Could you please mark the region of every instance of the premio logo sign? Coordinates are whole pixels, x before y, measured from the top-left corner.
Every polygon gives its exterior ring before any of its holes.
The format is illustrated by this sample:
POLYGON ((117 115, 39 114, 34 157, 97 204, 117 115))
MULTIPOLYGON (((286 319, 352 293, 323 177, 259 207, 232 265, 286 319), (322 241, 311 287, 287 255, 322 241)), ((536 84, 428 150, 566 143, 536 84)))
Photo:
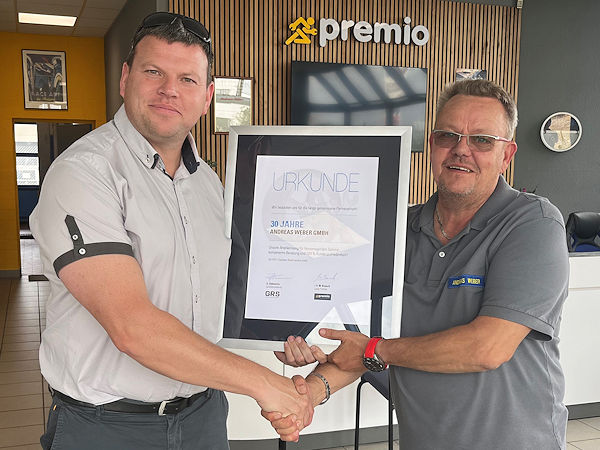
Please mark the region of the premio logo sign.
POLYGON ((411 26, 412 19, 408 17, 404 18, 402 25, 394 23, 392 24, 375 22, 373 25, 365 21, 342 20, 341 22, 330 18, 320 18, 318 28, 314 27, 315 21, 314 17, 300 17, 288 26, 292 32, 285 42, 286 45, 294 44, 311 44, 311 37, 318 34, 319 45, 324 48, 328 42, 338 38, 346 42, 350 36, 360 42, 373 42, 378 43, 382 41, 387 44, 391 43, 407 45, 414 44, 418 46, 424 46, 429 40, 430 34, 428 28, 422 25, 411 26))

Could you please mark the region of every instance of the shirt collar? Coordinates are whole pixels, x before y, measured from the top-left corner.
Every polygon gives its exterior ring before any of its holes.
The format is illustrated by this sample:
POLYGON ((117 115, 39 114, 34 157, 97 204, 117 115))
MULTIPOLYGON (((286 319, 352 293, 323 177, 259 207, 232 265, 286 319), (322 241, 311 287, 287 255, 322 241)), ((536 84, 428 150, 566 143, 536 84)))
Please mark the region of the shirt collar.
POLYGON ((197 169, 200 164, 200 160, 194 140, 190 132, 183 144, 182 149, 182 159, 183 163, 190 174, 193 174, 197 169))
MULTIPOLYGON (((520 194, 505 181, 504 176, 500 176, 494 192, 475 214, 465 229, 468 231, 470 229, 482 230, 492 218, 496 215, 515 198, 520 194)), ((423 206, 417 220, 413 221, 412 226, 413 231, 417 232, 421 229, 425 227, 433 228, 433 218, 434 212, 438 199, 438 194, 436 191, 423 206)))
POLYGON ((476 213, 471 221, 471 228, 482 230, 492 218, 502 211, 505 207, 519 195, 518 191, 512 188, 505 180, 503 176, 500 176, 496 187, 493 193, 476 213))
MULTIPOLYGON (((114 116, 114 123, 120 134, 127 146, 138 158, 144 165, 151 169, 155 168, 160 157, 158 153, 133 125, 127 116, 124 105, 122 105, 114 116)), ((182 161, 188 172, 192 174, 196 171, 200 163, 198 152, 192 135, 189 133, 182 146, 182 161)))

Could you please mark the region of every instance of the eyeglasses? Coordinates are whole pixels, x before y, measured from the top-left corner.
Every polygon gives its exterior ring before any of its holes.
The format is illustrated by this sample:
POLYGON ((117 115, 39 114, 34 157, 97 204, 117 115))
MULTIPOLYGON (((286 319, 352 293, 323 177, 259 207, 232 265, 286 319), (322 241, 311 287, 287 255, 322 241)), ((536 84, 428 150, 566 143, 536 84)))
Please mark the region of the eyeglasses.
POLYGON ((157 12, 147 16, 143 21, 138 30, 139 31, 146 28, 151 28, 163 25, 173 24, 178 19, 180 19, 184 28, 189 32, 193 34, 206 43, 210 45, 211 41, 210 34, 203 24, 189 17, 178 14, 166 12, 157 12))
POLYGON ((436 146, 444 148, 451 148, 457 145, 463 137, 467 137, 467 144, 469 147, 481 152, 487 152, 492 150, 497 141, 506 142, 512 142, 511 140, 498 136, 483 134, 465 134, 444 130, 437 130, 432 130, 433 142, 436 146))

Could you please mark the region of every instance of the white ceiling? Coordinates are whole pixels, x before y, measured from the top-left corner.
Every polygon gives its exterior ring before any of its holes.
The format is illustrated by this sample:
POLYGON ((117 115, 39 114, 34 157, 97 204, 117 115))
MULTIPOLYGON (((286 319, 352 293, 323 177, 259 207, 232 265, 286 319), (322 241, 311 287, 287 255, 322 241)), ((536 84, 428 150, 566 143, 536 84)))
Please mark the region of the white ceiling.
POLYGON ((86 36, 103 37, 110 27, 127 0, 0 0, 0 31, 40 34, 46 34, 68 36, 86 36), (74 27, 70 27, 24 24, 18 23, 17 16, 18 12, 59 15, 76 16, 77 20, 74 27))

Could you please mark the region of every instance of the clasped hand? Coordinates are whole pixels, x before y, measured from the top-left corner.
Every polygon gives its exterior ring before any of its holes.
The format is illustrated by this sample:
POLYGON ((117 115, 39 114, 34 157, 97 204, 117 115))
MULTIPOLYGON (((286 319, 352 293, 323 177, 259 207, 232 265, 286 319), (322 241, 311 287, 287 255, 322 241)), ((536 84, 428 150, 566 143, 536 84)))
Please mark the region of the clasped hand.
POLYGON ((319 334, 326 339, 341 341, 340 345, 331 354, 327 355, 317 346, 309 346, 300 336, 296 337, 290 336, 284 344, 284 352, 275 352, 275 356, 283 363, 294 367, 301 367, 316 362, 323 364, 327 362, 334 364, 340 369, 346 371, 355 371, 364 369, 362 358, 367 345, 370 338, 362 333, 343 330, 337 330, 326 328, 319 329, 319 334))
MULTIPOLYGON (((336 365, 339 369, 347 371, 356 371, 365 370, 361 360, 370 337, 361 333, 323 328, 319 332, 323 338, 342 341, 339 347, 330 354, 326 354, 317 346, 310 346, 300 337, 290 336, 284 346, 284 352, 275 352, 275 356, 283 363, 295 367, 301 367, 316 362, 323 364, 328 362, 336 365)), ((285 415, 277 411, 268 412, 263 409, 261 413, 271 424, 283 441, 297 441, 301 430, 310 423, 299 419, 295 414, 285 415)), ((292 379, 298 393, 312 399, 314 405, 309 386, 306 380, 300 376, 296 375, 292 379)), ((322 383, 317 378, 317 383, 322 383)))
POLYGON ((314 411, 314 406, 304 379, 300 376, 295 376, 291 379, 278 376, 273 378, 270 387, 257 401, 261 409, 261 414, 270 421, 282 439, 290 441, 297 441, 300 431, 311 423, 314 411))
POLYGON ((309 403, 309 418, 305 415, 303 418, 294 413, 285 416, 280 411, 273 411, 269 412, 263 409, 260 414, 268 420, 279 435, 281 440, 286 441, 293 441, 297 442, 299 438, 299 432, 311 423, 314 410, 314 408, 308 385, 305 379, 298 375, 294 375, 292 379, 295 389, 301 396, 305 396, 309 403))

